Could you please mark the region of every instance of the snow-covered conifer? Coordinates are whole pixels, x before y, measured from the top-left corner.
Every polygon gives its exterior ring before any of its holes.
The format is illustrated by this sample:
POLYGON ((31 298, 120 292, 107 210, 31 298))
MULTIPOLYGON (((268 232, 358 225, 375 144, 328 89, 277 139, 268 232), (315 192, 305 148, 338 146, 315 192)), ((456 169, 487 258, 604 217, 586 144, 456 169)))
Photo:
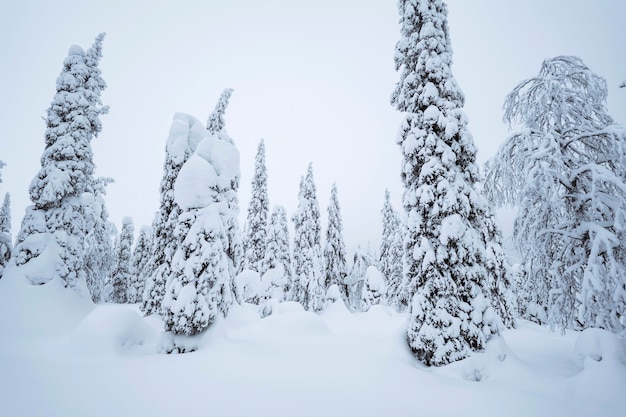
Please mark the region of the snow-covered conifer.
POLYGON ((200 333, 220 315, 226 315, 233 300, 234 274, 233 241, 230 232, 236 217, 236 189, 239 179, 239 154, 232 141, 225 140, 217 133, 205 131, 202 139, 193 153, 181 168, 174 185, 175 203, 182 209, 174 232, 179 245, 172 259, 171 273, 167 280, 162 308, 166 329, 174 334, 193 335, 200 333))
POLYGON ((103 301, 105 285, 110 278, 115 263, 115 259, 113 251, 112 238, 115 234, 115 226, 108 219, 108 212, 105 206, 104 197, 106 192, 105 188, 112 180, 108 178, 96 178, 90 191, 83 194, 83 213, 86 226, 84 268, 87 287, 90 292, 92 300, 97 303, 103 301))
POLYGON ((401 32, 402 36, 396 47, 395 63, 402 76, 392 96, 392 104, 406 115, 397 139, 403 154, 401 174, 405 188, 403 204, 407 214, 407 231, 404 242, 404 284, 412 298, 407 336, 410 348, 418 359, 427 365, 442 365, 465 358, 473 351, 481 351, 490 337, 499 331, 497 316, 491 305, 489 286, 489 273, 485 264, 484 218, 489 214, 486 204, 476 186, 479 176, 474 143, 467 127, 467 119, 463 111, 464 97, 451 72, 452 57, 447 20, 447 8, 442 0, 399 0, 401 32))
MULTIPOLYGON (((222 190, 223 196, 228 208, 223 217, 225 222, 228 245, 226 251, 230 263, 229 270, 229 277, 233 278, 240 267, 243 257, 243 250, 239 228, 238 219, 239 208, 238 191, 240 177, 238 173, 237 175, 232 176, 229 187, 222 190)), ((234 142, 225 128, 225 122, 224 117, 233 89, 227 88, 222 92, 212 113, 209 115, 206 128, 209 133, 216 136, 221 140, 234 146, 234 142)), ((234 280, 231 282, 236 301, 238 301, 237 296, 234 280)), ((239 165, 237 165, 237 170, 239 169, 239 165)))
POLYGON ((251 186, 252 194, 249 205, 246 226, 246 232, 243 244, 244 252, 242 268, 252 270, 262 274, 264 273, 262 262, 266 252, 266 242, 269 208, 269 202, 267 190, 267 172, 265 164, 265 147, 264 142, 262 139, 259 144, 255 160, 255 168, 251 186))
POLYGON ((337 186, 333 184, 331 192, 330 202, 328 208, 328 226, 326 230, 326 239, 324 253, 325 268, 324 273, 324 291, 326 292, 331 285, 337 285, 345 302, 347 302, 347 286, 345 282, 347 275, 347 270, 346 249, 343 237, 343 231, 342 220, 338 197, 337 186))
POLYGON ((626 248, 624 244, 626 209, 626 153, 624 128, 615 124, 606 109, 607 86, 605 80, 594 73, 577 57, 560 56, 544 61, 538 76, 522 81, 506 98, 504 119, 510 124, 517 123, 524 129, 509 137, 488 166, 486 188, 490 197, 495 203, 517 205, 519 214, 515 222, 514 237, 521 260, 521 290, 519 300, 526 318, 537 319, 547 314, 551 326, 561 329, 576 327, 601 327, 617 331, 624 330, 624 324, 620 320, 626 307, 626 248), (526 309, 525 305, 538 305, 544 312, 526 309))
POLYGON ((122 229, 115 246, 115 266, 111 276, 111 283, 110 288, 109 301, 116 303, 125 303, 129 302, 128 295, 131 282, 131 263, 132 249, 134 234, 134 226, 131 217, 124 217, 122 224, 122 229))
POLYGON ((300 185, 298 210, 293 217, 295 227, 294 248, 294 277, 292 289, 292 299, 301 303, 307 311, 318 311, 322 309, 325 295, 323 284, 322 266, 320 213, 316 195, 316 189, 313 176, 312 164, 309 165, 306 177, 302 178, 300 185))
POLYGON ((398 213, 392 207, 390 198, 390 194, 387 189, 385 192, 385 201, 381 212, 382 216, 382 236, 379 256, 378 261, 379 268, 385 279, 387 284, 386 303, 400 311, 404 311, 407 307, 409 301, 402 291, 402 272, 403 252, 402 243, 403 239, 402 226, 398 213))
POLYGON ((361 307, 365 312, 372 306, 382 304, 387 291, 384 277, 380 271, 373 264, 366 269, 366 271, 363 282, 364 283, 361 298, 361 307))
POLYGON ((100 74, 98 64, 101 57, 104 34, 100 34, 87 52, 78 46, 71 46, 56 84, 56 93, 47 112, 45 138, 45 148, 41 158, 41 168, 31 183, 29 190, 32 203, 26 210, 14 253, 15 265, 19 267, 34 260, 48 248, 58 254, 54 271, 44 276, 28 275, 29 280, 36 284, 45 283, 56 277, 62 278, 66 286, 73 287, 84 275, 84 244, 86 228, 82 204, 83 192, 89 192, 94 180, 91 141, 101 130, 100 115, 106 113, 108 107, 102 106, 100 96, 106 85, 100 74))
POLYGON ((174 184, 181 168, 195 150, 198 143, 206 136, 205 129, 201 122, 191 116, 178 112, 174 116, 167 140, 166 139, 164 170, 160 188, 160 207, 153 222, 152 228, 153 232, 152 241, 151 258, 146 267, 146 280, 142 300, 141 309, 146 315, 160 314, 161 303, 165 294, 165 286, 167 277, 171 274, 171 261, 178 244, 175 235, 175 228, 181 211, 174 199, 174 184))
POLYGON ((136 303, 141 302, 146 279, 146 266, 150 259, 151 255, 151 245, 152 229, 148 226, 142 226, 134 248, 132 254, 130 265, 130 280, 127 293, 128 303, 136 303))
POLYGON ((355 252, 352 265, 346 282, 348 286, 348 307, 353 311, 363 311, 362 299, 363 291, 367 269, 374 264, 373 258, 367 253, 363 251, 359 245, 355 252))
POLYGON ((291 287, 292 271, 290 250, 289 235, 286 211, 282 205, 277 205, 273 207, 268 226, 266 248, 262 269, 265 271, 272 269, 278 269, 281 265, 285 279, 285 288, 282 289, 286 295, 290 294, 291 287))
MULTIPOLYGON (((2 276, 5 268, 11 256, 12 247, 11 230, 10 194, 6 193, 0 211, 0 279, 2 276)), ((3 165, 2 161, 0 161, 0 173, 3 165)), ((0 183, 2 181, 0 175, 0 183)))

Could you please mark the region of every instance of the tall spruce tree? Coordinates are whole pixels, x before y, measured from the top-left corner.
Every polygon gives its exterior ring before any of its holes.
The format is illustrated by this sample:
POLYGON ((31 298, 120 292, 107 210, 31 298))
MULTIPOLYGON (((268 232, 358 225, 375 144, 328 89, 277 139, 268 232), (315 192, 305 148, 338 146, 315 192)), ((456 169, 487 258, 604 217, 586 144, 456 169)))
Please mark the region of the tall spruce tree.
POLYGON ((83 210, 87 228, 87 233, 85 239, 85 247, 84 268, 86 276, 86 282, 93 301, 98 303, 103 301, 105 285, 110 278, 115 262, 113 250, 113 237, 116 233, 114 224, 109 221, 104 199, 106 186, 113 181, 108 178, 97 178, 94 183, 91 192, 85 193, 83 210))
MULTIPOLYGON (((189 159, 180 170, 174 186, 175 199, 181 210, 176 228, 177 249, 172 259, 171 273, 167 280, 166 291, 162 307, 166 330, 179 335, 196 335, 214 322, 218 315, 226 315, 233 300, 235 263, 234 254, 235 241, 231 233, 236 233, 237 202, 236 193, 239 180, 239 154, 232 140, 227 136, 223 124, 218 132, 207 131, 189 159)), ((218 111, 223 112, 226 107, 218 104, 218 111)))
MULTIPOLYGON (((232 176, 229 188, 222 191, 224 200, 227 204, 227 216, 224 217, 226 228, 227 243, 226 254, 230 263, 228 275, 231 279, 231 289, 237 302, 241 301, 233 278, 240 267, 243 257, 243 246, 241 242, 238 220, 239 206, 238 193, 240 174, 232 176)), ((232 88, 226 88, 222 92, 212 113, 209 115, 206 128, 209 133, 216 136, 221 140, 234 146, 235 144, 225 128, 225 121, 224 116, 233 92, 232 88)), ((239 170, 239 164, 236 169, 239 170)))
POLYGON ((402 230, 402 224, 398 214, 391 205, 390 194, 387 189, 385 192, 385 199, 382 211, 382 235, 378 261, 380 271, 385 278, 387 284, 385 297, 386 303, 400 311, 406 310, 409 301, 402 291, 402 270, 403 254, 402 243, 403 239, 402 230))
POLYGON ((175 228, 181 211, 174 198, 174 183, 181 168, 195 150, 196 146, 205 136, 205 129, 201 122, 191 116, 177 112, 174 116, 167 140, 166 139, 164 170, 160 188, 160 206, 152 225, 153 234, 152 239, 151 259, 146 266, 146 279, 142 299, 141 310, 147 315, 160 314, 161 304, 166 290, 165 286, 167 277, 171 274, 171 261, 178 244, 175 235, 175 228))
POLYGON ((404 284, 412 297, 407 337, 410 348, 418 359, 427 365, 442 365, 465 358, 473 351, 482 351, 487 340, 499 331, 499 321, 491 304, 489 288, 490 279, 486 264, 486 244, 483 234, 488 209, 476 186, 479 177, 474 144, 467 127, 467 119, 463 111, 464 97, 451 73, 452 56, 447 21, 447 8, 442 0, 399 0, 401 36, 396 48, 395 62, 402 75, 392 96, 392 104, 406 115, 397 139, 403 154, 401 174, 405 189, 403 201, 408 220, 404 246, 404 284))
POLYGON ((267 172, 265 162, 265 146, 262 139, 259 144, 255 160, 255 164, 254 175, 252 181, 252 194, 248 209, 245 239, 243 243, 244 252, 243 263, 243 269, 248 269, 264 274, 263 261, 266 251, 266 241, 268 221, 269 206, 269 202, 267 190, 267 172))
POLYGON ((144 290, 146 278, 146 266, 150 259, 152 229, 148 226, 143 226, 140 230, 135 246, 133 250, 130 265, 130 281, 128 291, 128 303, 137 303, 142 301, 142 297, 144 290))
POLYGON ((292 296, 293 300, 300 302, 307 311, 320 311, 323 307, 324 298, 322 266, 320 213, 316 195, 316 189, 313 176, 312 164, 309 165, 306 177, 302 178, 300 185, 298 210, 293 217, 295 227, 294 248, 294 278, 292 286, 292 296))
POLYGON ((341 213, 339 204, 337 186, 333 184, 331 192, 330 202, 328 208, 328 226, 326 230, 326 239, 324 253, 325 268, 324 271, 324 293, 328 290, 331 285, 337 285, 345 302, 347 302, 348 293, 346 284, 347 272, 346 248, 343 237, 343 229, 341 213))
POLYGON ((289 295, 291 292, 292 270, 288 227, 286 210, 283 206, 278 205, 273 208, 268 225, 266 247, 265 257, 264 255, 262 270, 266 271, 282 267, 286 284, 284 291, 285 295, 289 295))
POLYGON ((491 199, 497 204, 518 205, 518 216, 515 221, 514 238, 521 260, 519 301, 524 317, 537 320, 546 316, 552 328, 600 327, 619 332, 624 330, 623 316, 626 306, 626 247, 623 242, 626 235, 626 145, 626 129, 616 124, 606 110, 607 82, 592 71, 578 57, 560 56, 543 61, 538 76, 522 81, 506 98, 504 119, 510 124, 517 123, 523 129, 509 137, 488 166, 486 188, 491 199))
POLYGON ((115 246, 115 266, 111 276, 110 292, 109 297, 109 301, 116 303, 124 303, 131 302, 128 296, 131 283, 131 263, 132 249, 134 234, 134 226, 131 217, 124 217, 122 224, 122 229, 115 246))
POLYGON ((45 283, 56 277, 62 279, 66 286, 73 287, 84 277, 84 267, 86 224, 83 207, 83 193, 90 191, 94 181, 91 141, 101 130, 100 116, 108 110, 101 102, 101 93, 106 87, 98 66, 101 57, 104 34, 100 34, 87 52, 78 46, 71 46, 56 84, 56 93, 46 116, 45 148, 41 158, 41 168, 31 183, 29 190, 32 203, 26 210, 14 253, 15 265, 19 267, 37 259, 39 255, 52 245, 58 254, 54 271, 44 276, 29 274, 28 279, 35 284, 45 283), (47 243, 42 245, 44 234, 47 243))

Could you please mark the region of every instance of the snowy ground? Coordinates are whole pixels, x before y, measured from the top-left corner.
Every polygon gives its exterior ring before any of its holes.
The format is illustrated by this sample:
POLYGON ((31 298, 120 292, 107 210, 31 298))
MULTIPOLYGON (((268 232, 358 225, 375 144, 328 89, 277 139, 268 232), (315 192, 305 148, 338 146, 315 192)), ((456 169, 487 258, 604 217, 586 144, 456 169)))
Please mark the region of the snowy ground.
POLYGON ((379 306, 360 314, 349 314, 341 304, 335 304, 319 315, 303 311, 297 303, 283 303, 273 315, 260 319, 252 306, 234 307, 228 318, 219 322, 203 335, 196 352, 178 355, 157 354, 157 346, 163 343, 159 320, 142 318, 136 306, 106 305, 96 307, 54 281, 44 286, 32 286, 15 276, 5 276, 0 282, 0 416, 346 416, 626 416, 626 359, 624 340, 598 330, 560 335, 526 322, 489 345, 487 352, 442 368, 425 368, 413 359, 404 342, 406 317, 379 306))

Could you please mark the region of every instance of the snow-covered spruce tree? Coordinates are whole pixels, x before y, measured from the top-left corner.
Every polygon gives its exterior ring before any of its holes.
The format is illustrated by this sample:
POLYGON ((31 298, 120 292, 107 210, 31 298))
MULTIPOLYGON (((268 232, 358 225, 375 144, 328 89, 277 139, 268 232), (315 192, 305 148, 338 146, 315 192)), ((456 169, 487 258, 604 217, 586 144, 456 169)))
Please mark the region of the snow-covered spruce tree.
POLYGON ((328 291, 331 285, 337 284, 344 301, 347 305, 348 297, 347 285, 345 281, 347 277, 347 262, 346 249, 343 237, 343 231, 342 220, 338 197, 337 187, 334 183, 331 190, 330 202, 328 208, 328 225, 326 231, 326 239, 324 251, 325 270, 324 271, 324 292, 328 291))
POLYGON ((316 195, 316 189, 313 176, 312 164, 309 164, 307 174, 301 181, 300 185, 298 209, 293 218, 295 227, 294 248, 294 278, 292 286, 292 299, 301 303, 305 310, 312 311, 320 311, 323 307, 325 293, 323 285, 322 265, 320 213, 316 195))
MULTIPOLYGON (((0 279, 2 276, 5 268, 11 256, 12 247, 11 230, 10 194, 6 193, 3 203, 0 209, 0 279)), ((0 173, 3 165, 2 161, 0 161, 0 173)), ((0 176, 0 183, 2 182, 1 175, 0 176)))
POLYGON ((264 142, 262 139, 259 144, 255 160, 255 168, 251 186, 252 194, 248 208, 245 237, 243 243, 244 254, 242 268, 252 270, 262 274, 265 272, 262 262, 266 252, 266 239, 268 222, 269 206, 269 202, 267 188, 267 171, 265 163, 265 147, 264 142))
POLYGON ((140 230, 135 246, 132 253, 130 264, 130 280, 127 293, 127 303, 136 303, 141 302, 146 279, 146 266, 150 259, 152 229, 148 226, 143 226, 140 230))
POLYGON ((365 284, 365 277, 367 269, 374 264, 374 261, 370 255, 362 250, 360 246, 358 246, 353 257, 353 263, 347 278, 346 282, 348 286, 348 307, 353 311, 363 311, 362 299, 363 291, 365 284))
POLYGON ((126 303, 130 301, 128 295, 131 282, 131 263, 132 249, 134 234, 134 226, 131 217, 124 217, 122 223, 122 229, 115 246, 115 264, 114 269, 111 275, 111 279, 109 301, 116 303, 126 303))
POLYGON ((404 185, 403 204, 407 214, 407 229, 404 242, 404 283, 411 298, 409 327, 407 333, 408 343, 415 356, 426 365, 444 365, 469 356, 472 351, 482 351, 487 340, 499 331, 499 318, 491 305, 490 278, 486 263, 486 243, 483 237, 484 220, 488 215, 487 204, 476 187, 479 176, 476 160, 476 152, 463 109, 464 97, 451 73, 452 56, 447 21, 447 8, 442 0, 399 0, 401 32, 402 36, 396 47, 395 63, 402 76, 392 96, 392 104, 406 115, 397 139, 403 154, 401 174, 404 185))
POLYGON ((108 219, 108 212, 105 206, 104 197, 106 192, 105 187, 113 181, 109 178, 96 178, 89 192, 85 193, 83 199, 83 212, 86 226, 84 266, 87 287, 94 302, 98 303, 103 301, 105 285, 110 279, 115 262, 112 237, 116 234, 115 227, 108 219))
POLYGON ((289 235, 286 211, 284 207, 280 205, 276 205, 273 209, 270 218, 267 231, 267 238, 262 268, 265 272, 271 269, 279 269, 282 265, 286 285, 284 289, 285 296, 289 295, 291 291, 292 270, 289 240, 289 235))
POLYGON ((361 309, 366 312, 372 306, 382 304, 384 300, 387 290, 384 276, 381 273, 375 265, 371 265, 366 270, 363 282, 363 288, 361 296, 361 309))
POLYGON ((378 261, 379 270, 384 275, 387 286, 385 298, 387 304, 393 307, 399 311, 405 311, 409 302, 408 298, 402 293, 403 253, 402 241, 403 243, 402 226, 398 213, 391 206, 390 194, 387 189, 385 192, 385 199, 382 211, 382 235, 378 261))
POLYGON ((506 98, 504 119, 510 124, 519 123, 524 129, 509 137, 488 166, 486 189, 494 203, 517 205, 519 214, 515 222, 514 237, 521 260, 523 282, 519 299, 526 304, 538 304, 544 311, 539 314, 531 309, 522 311, 527 318, 540 317, 546 312, 551 326, 561 329, 576 327, 599 327, 621 332, 625 326, 620 319, 626 309, 625 285, 626 281, 626 248, 624 244, 626 212, 626 131, 615 124, 605 108, 607 93, 606 81, 594 73, 577 57, 560 56, 544 61, 538 76, 521 82, 506 98))
POLYGON ((172 271, 167 281, 165 297, 163 301, 163 313, 166 330, 178 335, 194 335, 200 333, 220 315, 226 315, 233 300, 234 265, 232 255, 233 243, 228 233, 237 212, 233 210, 233 199, 239 179, 239 154, 233 143, 222 139, 219 135, 206 132, 205 137, 199 144, 194 153, 182 167, 175 182, 175 201, 181 209, 175 231, 178 246, 172 260, 172 271))
MULTIPOLYGON (((224 199, 227 203, 228 210, 224 212, 223 217, 225 221, 228 244, 226 252, 230 263, 229 272, 229 277, 235 277, 236 271, 240 271, 240 267, 243 257, 243 249, 241 241, 241 235, 239 230, 238 219, 239 208, 238 191, 240 177, 238 173, 237 175, 231 178, 231 182, 229 188, 223 190, 224 199)), ((225 129, 225 122, 224 117, 233 89, 227 88, 223 90, 213 111, 208 117, 206 129, 209 133, 216 136, 221 140, 234 146, 234 142, 225 129)), ((232 288, 235 297, 235 301, 239 302, 239 295, 234 280, 231 280, 232 288)), ((236 169, 239 170, 239 164, 236 169)))
POLYGON ((152 225, 153 234, 152 239, 151 258, 146 267, 145 273, 146 279, 142 299, 141 310, 147 315, 160 314, 161 305, 165 292, 165 285, 167 277, 171 274, 171 261, 178 244, 175 235, 175 228, 181 211, 174 199, 174 183, 181 168, 195 150, 196 146, 206 135, 206 130, 202 123, 193 117, 182 113, 176 113, 173 118, 165 148, 164 170, 160 188, 160 206, 152 225))
POLYGON ((102 56, 102 42, 105 34, 100 34, 87 52, 78 46, 71 46, 56 84, 56 93, 46 116, 45 148, 41 158, 41 168, 31 183, 29 190, 32 205, 27 208, 18 236, 13 258, 17 268, 31 262, 35 262, 40 254, 47 250, 57 253, 53 272, 44 274, 30 274, 27 278, 34 284, 43 284, 57 277, 63 280, 66 286, 73 287, 84 277, 84 245, 86 226, 83 211, 83 193, 90 190, 93 179, 94 165, 92 159, 91 141, 101 130, 100 115, 106 113, 107 109, 101 102, 101 92, 106 86, 98 68, 99 61, 102 56))

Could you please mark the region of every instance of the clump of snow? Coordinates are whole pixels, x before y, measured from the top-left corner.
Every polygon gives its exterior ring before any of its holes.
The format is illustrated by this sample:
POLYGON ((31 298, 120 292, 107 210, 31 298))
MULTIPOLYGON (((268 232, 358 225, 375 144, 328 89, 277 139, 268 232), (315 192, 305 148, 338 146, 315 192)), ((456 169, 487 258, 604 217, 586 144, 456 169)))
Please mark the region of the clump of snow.
POLYGON ((174 185, 174 195, 176 203, 185 211, 197 208, 203 208, 217 201, 219 190, 228 190, 239 176, 239 152, 234 145, 219 139, 217 136, 211 135, 204 138, 197 146, 194 152, 181 168, 174 185))
POLYGON ((79 323, 71 336, 68 346, 70 354, 94 356, 113 354, 154 353, 154 343, 157 337, 157 333, 133 306, 121 305, 101 305, 96 308, 79 323))
POLYGON ((574 348, 574 359, 579 365, 584 366, 590 359, 597 362, 604 362, 611 366, 619 365, 626 366, 626 340, 604 329, 592 328, 583 330, 576 340, 574 348))
POLYGON ((258 272, 250 270, 244 270, 236 276, 235 281, 238 288, 238 293, 242 295, 245 302, 256 304, 259 304, 259 297, 263 294, 265 294, 260 274, 258 272))

